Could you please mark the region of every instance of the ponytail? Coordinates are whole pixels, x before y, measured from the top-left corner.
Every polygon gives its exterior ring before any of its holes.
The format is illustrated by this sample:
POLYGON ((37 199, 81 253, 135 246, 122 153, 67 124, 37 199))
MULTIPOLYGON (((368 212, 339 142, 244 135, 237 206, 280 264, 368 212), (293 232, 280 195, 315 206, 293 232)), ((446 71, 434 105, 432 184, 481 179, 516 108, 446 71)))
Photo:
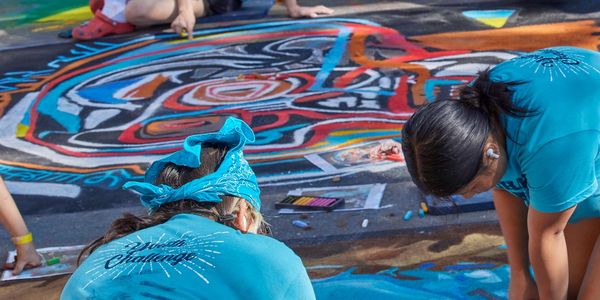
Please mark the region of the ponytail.
POLYGON ((515 105, 513 101, 511 87, 524 83, 519 81, 507 82, 495 82, 490 80, 490 70, 487 69, 478 73, 478 77, 470 84, 466 85, 461 88, 458 100, 469 104, 479 109, 493 121, 498 121, 500 116, 503 114, 515 117, 524 117, 531 116, 533 112, 515 105))

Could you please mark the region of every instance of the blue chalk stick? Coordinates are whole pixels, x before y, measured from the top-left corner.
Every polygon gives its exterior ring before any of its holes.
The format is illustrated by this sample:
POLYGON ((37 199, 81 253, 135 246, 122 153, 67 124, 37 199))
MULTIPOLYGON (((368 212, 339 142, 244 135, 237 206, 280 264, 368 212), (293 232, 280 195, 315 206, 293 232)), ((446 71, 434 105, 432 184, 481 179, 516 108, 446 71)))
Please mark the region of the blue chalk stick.
POLYGON ((293 220, 292 223, 293 225, 298 227, 301 228, 308 228, 309 226, 310 225, 306 222, 299 220, 293 220))
POLYGON ((423 209, 419 209, 418 216, 419 214, 419 218, 423 218, 425 217, 425 213, 423 209))
POLYGON ((408 210, 403 217, 404 221, 407 221, 411 219, 413 215, 413 211, 412 210, 408 210))

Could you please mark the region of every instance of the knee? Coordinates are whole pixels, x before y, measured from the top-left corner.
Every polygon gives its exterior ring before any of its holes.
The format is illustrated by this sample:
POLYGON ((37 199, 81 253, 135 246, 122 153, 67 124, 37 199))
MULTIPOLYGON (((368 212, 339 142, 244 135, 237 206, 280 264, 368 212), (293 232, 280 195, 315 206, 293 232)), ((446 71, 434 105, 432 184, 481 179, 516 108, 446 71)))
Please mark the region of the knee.
POLYGON ((144 1, 129 1, 125 9, 125 17, 128 23, 130 23, 139 27, 142 26, 146 26, 151 25, 152 22, 149 18, 150 12, 150 8, 146 5, 144 5, 144 1))

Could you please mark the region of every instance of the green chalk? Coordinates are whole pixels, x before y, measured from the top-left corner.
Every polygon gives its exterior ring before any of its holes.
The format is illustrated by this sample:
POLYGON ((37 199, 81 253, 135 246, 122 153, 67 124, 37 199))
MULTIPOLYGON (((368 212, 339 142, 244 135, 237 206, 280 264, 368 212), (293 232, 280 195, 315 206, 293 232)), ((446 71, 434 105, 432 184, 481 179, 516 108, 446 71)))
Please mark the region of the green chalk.
POLYGON ((53 265, 61 263, 60 262, 60 258, 56 257, 54 257, 52 258, 47 260, 47 265, 49 266, 53 265))

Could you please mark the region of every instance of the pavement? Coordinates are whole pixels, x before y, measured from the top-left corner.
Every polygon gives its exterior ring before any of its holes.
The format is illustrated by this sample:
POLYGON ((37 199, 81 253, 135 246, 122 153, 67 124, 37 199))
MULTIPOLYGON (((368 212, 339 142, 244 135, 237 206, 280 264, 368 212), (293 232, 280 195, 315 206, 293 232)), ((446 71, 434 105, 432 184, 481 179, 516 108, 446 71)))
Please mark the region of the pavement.
MULTIPOLYGON (((80 44, 56 35, 90 16, 81 8, 87 1, 62 0, 45 3, 9 0, 0 10, 0 173, 11 190, 39 247, 85 244, 101 235, 115 218, 126 212, 144 213, 135 196, 119 189, 124 181, 140 179, 149 162, 172 150, 185 135, 213 130, 227 116, 239 116, 251 125, 257 133, 257 143, 245 153, 256 172, 262 187, 263 213, 273 228, 273 235, 295 249, 309 266, 335 265, 340 267, 311 269, 311 275, 315 280, 343 274, 348 268, 374 276, 397 266, 407 270, 432 260, 439 269, 464 261, 487 261, 496 268, 506 265, 502 252, 493 252, 502 243, 494 210, 402 219, 408 210, 417 211, 422 198, 411 181, 403 163, 340 165, 324 170, 304 157, 384 139, 398 139, 402 124, 419 104, 451 96, 458 86, 474 78, 476 72, 527 51, 558 45, 569 45, 599 50, 600 3, 596 1, 344 1, 327 1, 337 13, 331 18, 295 21, 286 18, 284 9, 275 7, 266 19, 197 25, 195 41, 187 42, 174 37, 165 27, 154 27, 134 33, 80 44), (302 188, 335 187, 386 183, 380 209, 296 215, 280 215, 273 205, 291 190, 302 188), (428 256, 424 250, 437 248, 418 243, 428 235, 435 235, 438 243, 457 243, 454 252, 428 256), (473 243, 495 254, 477 259, 470 255, 473 243), (291 225, 297 218, 311 224, 308 231, 291 225), (377 259, 381 253, 402 253, 391 259, 377 259), (281 78, 256 78, 255 74, 278 74, 281 78), (469 240, 483 230, 488 238, 469 240), (239 75, 247 76, 240 85, 239 75)), ((41 288, 39 292, 54 296, 65 278, 11 286, 13 296, 41 288)), ((473 289, 471 297, 504 298, 499 290, 473 289)), ((0 230, 0 254, 11 248, 7 234, 0 230)), ((317 1, 301 1, 309 6, 317 1)))

